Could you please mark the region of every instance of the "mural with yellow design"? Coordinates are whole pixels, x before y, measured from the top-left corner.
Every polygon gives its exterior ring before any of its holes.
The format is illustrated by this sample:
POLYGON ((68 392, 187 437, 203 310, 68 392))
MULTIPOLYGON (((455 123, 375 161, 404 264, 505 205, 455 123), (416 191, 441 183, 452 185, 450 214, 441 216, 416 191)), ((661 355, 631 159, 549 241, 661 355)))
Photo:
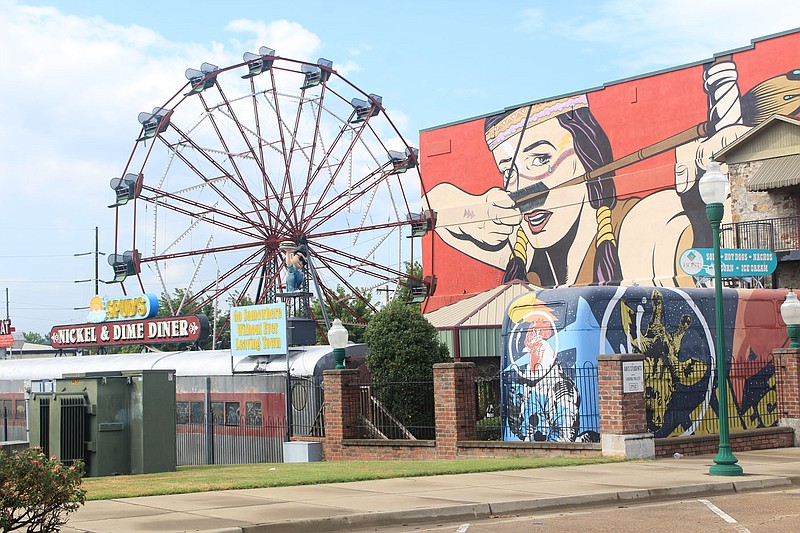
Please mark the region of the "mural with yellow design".
MULTIPOLYGON (((504 440, 539 441, 599 441, 599 425, 596 360, 598 354, 637 353, 644 355, 645 397, 649 430, 659 437, 712 433, 718 430, 716 387, 715 303, 713 289, 696 289, 629 287, 587 287, 539 290, 516 298, 509 307, 503 325, 502 384, 502 416, 504 440)), ((774 426, 778 421, 775 370, 771 352, 787 343, 786 329, 778 311, 787 291, 779 290, 723 290, 730 425, 732 430, 774 426)))

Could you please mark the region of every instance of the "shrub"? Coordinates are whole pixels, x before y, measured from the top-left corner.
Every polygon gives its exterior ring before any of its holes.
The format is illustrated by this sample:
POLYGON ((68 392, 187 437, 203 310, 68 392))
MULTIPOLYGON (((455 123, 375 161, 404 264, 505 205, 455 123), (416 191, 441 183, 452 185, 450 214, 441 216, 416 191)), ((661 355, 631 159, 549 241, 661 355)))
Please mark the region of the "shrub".
POLYGON ((432 431, 435 424, 433 406, 433 364, 450 360, 446 346, 438 340, 438 334, 433 325, 425 319, 418 308, 396 300, 375 315, 368 324, 365 333, 365 340, 370 350, 365 361, 379 392, 378 397, 395 418, 412 431, 419 438, 433 438, 432 431))
POLYGON ((68 467, 63 465, 54 457, 48 458, 39 447, 22 450, 10 455, 0 451, 0 503, 3 507, 0 511, 0 529, 5 532, 24 528, 28 533, 57 531, 66 523, 69 514, 75 511, 85 503, 85 491, 80 487, 83 474, 83 463, 79 461, 68 467))

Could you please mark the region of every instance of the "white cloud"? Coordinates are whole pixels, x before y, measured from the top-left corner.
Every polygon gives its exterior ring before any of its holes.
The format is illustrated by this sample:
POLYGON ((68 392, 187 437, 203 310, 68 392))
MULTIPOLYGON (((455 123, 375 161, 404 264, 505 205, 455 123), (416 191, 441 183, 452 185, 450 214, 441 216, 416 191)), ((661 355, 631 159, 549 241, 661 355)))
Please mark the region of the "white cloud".
MULTIPOLYGON (((22 6, 12 1, 0 0, 0 68, 5 72, 0 110, 4 125, 0 130, 0 227, 4 228, 3 256, 37 254, 52 257, 68 257, 93 247, 95 225, 100 227, 101 251, 113 250, 114 211, 106 207, 114 200, 108 181, 122 173, 140 129, 136 115, 164 103, 186 83, 184 72, 187 67, 198 68, 204 60, 224 67, 241 61, 243 51, 257 51, 260 45, 273 46, 283 57, 315 58, 321 39, 300 25, 283 20, 266 23, 238 19, 226 26, 231 39, 225 42, 176 42, 142 26, 113 24, 101 18, 82 18, 63 14, 56 9, 22 6)), ((94 272, 89 260, 57 260, 44 258, 23 260, 3 259, 2 281, 12 289, 12 317, 20 330, 46 331, 53 323, 73 320, 65 310, 85 303, 90 284, 74 285, 71 280, 88 278, 94 272), (57 289, 41 280, 58 281, 57 289)), ((101 257, 100 278, 109 279, 110 271, 101 257)))
POLYGON ((518 30, 531 33, 538 33, 544 28, 545 20, 545 14, 543 9, 539 8, 529 8, 522 11, 521 15, 521 19, 517 27, 518 30))
POLYGON ((278 20, 267 23, 245 19, 237 19, 228 23, 225 28, 228 32, 235 33, 250 34, 254 37, 249 41, 244 41, 245 45, 249 42, 254 53, 259 46, 268 46, 276 50, 277 55, 290 58, 315 61, 317 57, 313 57, 320 47, 320 38, 299 24, 285 20, 278 20))

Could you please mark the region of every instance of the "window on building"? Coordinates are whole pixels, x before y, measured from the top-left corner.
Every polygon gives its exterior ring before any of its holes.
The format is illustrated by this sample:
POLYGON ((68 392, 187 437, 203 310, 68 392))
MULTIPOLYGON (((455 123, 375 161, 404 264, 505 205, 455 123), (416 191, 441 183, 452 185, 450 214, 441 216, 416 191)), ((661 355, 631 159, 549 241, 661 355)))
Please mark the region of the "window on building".
POLYGON ((230 426, 240 426, 240 420, 239 418, 240 414, 239 410, 240 406, 239 402, 225 402, 225 425, 230 426))
POLYGON ((26 401, 23 399, 15 400, 15 417, 22 420, 26 419, 26 401))
POLYGON ((176 424, 188 424, 189 420, 189 403, 184 401, 176 401, 176 424))
POLYGON ((225 413, 224 406, 223 402, 211 402, 212 420, 214 425, 224 425, 225 417, 225 413))
POLYGON ((246 402, 246 425, 252 427, 262 427, 262 411, 261 402, 254 401, 252 402, 246 402))
POLYGON ((204 414, 204 402, 190 402, 190 424, 203 424, 205 419, 204 414))

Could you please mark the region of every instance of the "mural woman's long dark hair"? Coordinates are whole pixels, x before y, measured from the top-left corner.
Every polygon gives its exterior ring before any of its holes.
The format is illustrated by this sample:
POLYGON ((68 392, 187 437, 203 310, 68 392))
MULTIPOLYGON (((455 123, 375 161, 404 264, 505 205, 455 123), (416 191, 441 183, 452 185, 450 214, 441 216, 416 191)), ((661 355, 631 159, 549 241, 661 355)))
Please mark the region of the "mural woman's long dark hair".
MULTIPOLYGON (((595 209, 597 219, 596 250, 593 268, 593 284, 601 285, 618 284, 622 277, 616 238, 613 232, 611 212, 616 204, 616 190, 612 172, 586 181, 590 204, 595 209)), ((614 161, 609 139, 590 111, 588 107, 578 107, 570 113, 561 114, 556 117, 560 125, 572 134, 577 156, 587 172, 614 161)))

